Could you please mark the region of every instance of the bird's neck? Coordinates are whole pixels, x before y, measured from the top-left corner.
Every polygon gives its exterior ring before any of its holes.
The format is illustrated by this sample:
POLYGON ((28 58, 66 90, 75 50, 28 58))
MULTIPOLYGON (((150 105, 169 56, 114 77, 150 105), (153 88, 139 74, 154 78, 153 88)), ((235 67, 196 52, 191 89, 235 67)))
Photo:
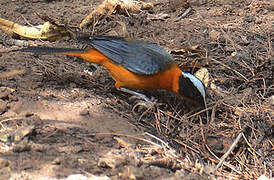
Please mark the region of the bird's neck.
POLYGON ((163 89, 167 89, 165 90, 172 91, 178 93, 179 89, 179 78, 182 73, 182 72, 177 65, 173 65, 168 71, 165 71, 160 82, 160 87, 163 89))

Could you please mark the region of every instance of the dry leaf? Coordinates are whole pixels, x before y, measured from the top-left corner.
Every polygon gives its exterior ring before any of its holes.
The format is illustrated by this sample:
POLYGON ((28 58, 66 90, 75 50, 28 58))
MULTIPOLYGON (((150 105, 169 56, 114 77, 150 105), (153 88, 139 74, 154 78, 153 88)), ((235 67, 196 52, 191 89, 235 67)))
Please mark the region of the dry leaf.
POLYGON ((20 25, 15 23, 11 21, 0 18, 0 29, 1 29, 10 34, 16 34, 24 38, 33 39, 52 40, 52 41, 60 39, 64 37, 67 37, 69 34, 64 27, 60 27, 52 24, 49 22, 45 22, 43 25, 33 26, 32 27, 20 25))
POLYGON ((0 79, 7 79, 13 77, 17 75, 21 75, 26 73, 26 70, 12 70, 12 71, 0 73, 0 79))
POLYGON ((112 138, 114 139, 118 142, 121 147, 126 148, 130 147, 131 145, 131 144, 126 142, 122 139, 117 137, 112 138))
POLYGON ((182 55, 186 53, 186 50, 184 49, 177 49, 179 50, 174 50, 170 51, 171 54, 180 55, 182 55))
POLYGON ((208 87, 209 81, 209 75, 210 77, 209 72, 206 68, 200 68, 195 74, 196 77, 198 78, 204 83, 205 87, 208 87))

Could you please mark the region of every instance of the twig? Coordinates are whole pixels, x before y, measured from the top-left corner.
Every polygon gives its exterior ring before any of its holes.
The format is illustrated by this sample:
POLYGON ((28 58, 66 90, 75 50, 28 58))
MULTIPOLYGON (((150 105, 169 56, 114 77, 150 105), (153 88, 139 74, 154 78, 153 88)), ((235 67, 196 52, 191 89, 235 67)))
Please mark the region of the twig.
POLYGON ((189 119, 195 116, 207 111, 211 109, 212 109, 213 106, 209 107, 206 107, 208 108, 202 109, 202 110, 187 117, 184 119, 189 119))
POLYGON ((22 117, 18 116, 20 117, 15 117, 4 119, 5 118, 0 118, 0 126, 4 129, 6 129, 3 124, 4 122, 11 121, 21 120, 25 120, 27 118, 23 117, 22 117))
POLYGON ((19 120, 23 120, 28 119, 26 117, 22 116, 17 116, 19 117, 15 117, 7 118, 8 119, 1 118, 0 121, 1 123, 9 121, 19 120))
POLYGON ((226 68, 232 71, 243 78, 244 80, 248 82, 249 80, 243 75, 239 72, 234 69, 233 69, 230 67, 221 62, 216 60, 217 59, 212 58, 213 61, 219 64, 220 64, 226 68))
POLYGON ((160 142, 162 142, 160 143, 166 146, 164 147, 170 148, 168 144, 159 138, 147 132, 146 132, 143 134, 151 137, 159 141, 160 142))
POLYGON ((251 145, 246 138, 244 134, 243 137, 244 139, 248 145, 255 153, 261 157, 262 155, 257 152, 251 145))
POLYGON ((21 15, 21 16, 28 25, 37 29, 38 29, 38 28, 32 25, 25 17, 26 16, 21 15))
POLYGON ((189 146, 181 141, 177 139, 174 139, 174 141, 181 145, 182 145, 191 150, 198 154, 199 154, 201 153, 197 150, 189 146))
POLYGON ((46 136, 39 139, 40 143, 42 141, 40 140, 44 140, 47 139, 55 134, 60 130, 56 129, 53 131, 53 132, 46 136))
POLYGON ((240 133, 235 140, 227 152, 221 157, 220 161, 217 165, 215 169, 216 172, 217 170, 223 163, 225 159, 226 157, 227 159, 227 157, 234 149, 238 143, 240 139, 243 135, 243 133, 240 133))
POLYGON ((155 120, 155 124, 158 134, 162 134, 161 129, 161 124, 158 117, 159 117, 159 110, 157 110, 157 113, 154 113, 155 120))
MULTIPOLYGON (((234 166, 230 165, 229 163, 223 162, 223 164, 231 169, 239 174, 241 174, 241 172, 237 170, 234 166)), ((220 160, 211 150, 207 145, 205 145, 208 151, 218 160, 220 160)))
POLYGON ((192 8, 190 7, 184 11, 184 13, 174 20, 175 22, 179 21, 185 17, 191 12, 192 8))

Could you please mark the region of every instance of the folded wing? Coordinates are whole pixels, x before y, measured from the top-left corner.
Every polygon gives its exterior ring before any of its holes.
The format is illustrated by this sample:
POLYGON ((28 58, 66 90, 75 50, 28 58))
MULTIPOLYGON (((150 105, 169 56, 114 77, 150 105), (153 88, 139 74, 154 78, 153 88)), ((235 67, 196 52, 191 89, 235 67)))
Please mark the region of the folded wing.
POLYGON ((173 58, 167 51, 155 44, 147 42, 141 41, 127 41, 121 38, 105 38, 99 37, 101 38, 93 38, 91 41, 91 45, 106 56, 113 62, 122 66, 128 70, 137 74, 144 75, 151 75, 163 71, 169 67, 174 62, 173 58))

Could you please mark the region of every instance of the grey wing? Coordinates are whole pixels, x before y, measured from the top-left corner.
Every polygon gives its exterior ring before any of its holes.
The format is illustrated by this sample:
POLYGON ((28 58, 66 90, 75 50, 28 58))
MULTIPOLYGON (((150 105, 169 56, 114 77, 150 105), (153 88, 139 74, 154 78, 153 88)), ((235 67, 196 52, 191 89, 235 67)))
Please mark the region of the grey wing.
POLYGON ((128 42, 122 39, 102 40, 103 39, 98 40, 94 39, 96 40, 92 40, 92 46, 106 56, 112 61, 117 64, 121 65, 128 70, 137 74, 144 75, 151 75, 162 71, 169 67, 172 63, 174 61, 172 56, 166 51, 162 48, 155 44, 142 41, 132 41, 128 42))

